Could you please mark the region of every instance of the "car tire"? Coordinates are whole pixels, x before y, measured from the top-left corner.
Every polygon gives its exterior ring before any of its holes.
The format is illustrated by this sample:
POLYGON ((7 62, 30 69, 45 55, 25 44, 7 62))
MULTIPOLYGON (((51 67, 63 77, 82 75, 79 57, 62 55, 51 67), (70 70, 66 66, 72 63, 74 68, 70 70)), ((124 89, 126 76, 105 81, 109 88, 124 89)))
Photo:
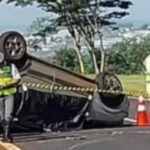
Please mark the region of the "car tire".
POLYGON ((23 36, 19 33, 14 31, 9 31, 11 32, 6 32, 1 35, 0 40, 0 51, 3 51, 5 55, 5 57, 7 61, 17 61, 21 59, 25 56, 27 48, 26 42, 23 36), (14 49, 12 48, 13 46, 14 48, 14 49))

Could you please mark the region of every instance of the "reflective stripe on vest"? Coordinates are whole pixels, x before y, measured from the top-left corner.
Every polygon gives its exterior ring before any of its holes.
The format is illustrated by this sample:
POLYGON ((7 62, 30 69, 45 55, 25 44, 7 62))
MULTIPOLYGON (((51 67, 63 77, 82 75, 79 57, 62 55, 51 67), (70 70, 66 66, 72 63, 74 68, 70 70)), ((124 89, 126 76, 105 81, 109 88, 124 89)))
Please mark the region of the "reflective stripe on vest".
MULTIPOLYGON (((8 83, 12 80, 11 67, 11 65, 6 65, 8 66, 4 66, 0 67, 0 85, 4 85, 8 83)), ((16 88, 14 87, 15 88, 10 88, 2 90, 0 90, 0 96, 10 95, 16 93, 16 88)))

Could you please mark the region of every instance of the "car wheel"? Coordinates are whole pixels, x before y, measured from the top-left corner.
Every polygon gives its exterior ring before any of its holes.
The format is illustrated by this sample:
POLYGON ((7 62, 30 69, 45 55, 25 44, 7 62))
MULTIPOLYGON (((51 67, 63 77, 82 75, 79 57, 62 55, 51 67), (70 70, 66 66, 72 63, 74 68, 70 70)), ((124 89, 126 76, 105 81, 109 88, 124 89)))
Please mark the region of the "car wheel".
POLYGON ((0 50, 4 52, 6 60, 9 61, 14 61, 22 59, 25 56, 26 52, 26 42, 23 36, 19 33, 14 31, 9 31, 11 32, 6 32, 1 35, 0 40, 0 50))
POLYGON ((96 77, 96 81, 98 85, 98 88, 105 90, 112 91, 118 91, 122 92, 123 90, 122 85, 118 77, 112 73, 107 72, 103 72, 105 73, 102 73, 96 77))

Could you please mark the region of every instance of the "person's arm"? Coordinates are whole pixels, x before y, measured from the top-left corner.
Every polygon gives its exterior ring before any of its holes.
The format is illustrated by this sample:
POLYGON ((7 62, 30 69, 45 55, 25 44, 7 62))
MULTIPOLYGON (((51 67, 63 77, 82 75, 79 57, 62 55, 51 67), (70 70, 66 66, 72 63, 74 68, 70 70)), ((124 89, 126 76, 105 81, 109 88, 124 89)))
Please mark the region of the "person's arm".
POLYGON ((15 66, 14 64, 11 65, 12 69, 11 67, 12 71, 12 80, 8 83, 5 85, 4 84, 4 88, 15 87, 17 86, 20 81, 21 78, 19 72, 15 66))
POLYGON ((10 82, 4 85, 4 88, 15 87, 17 86, 20 81, 20 79, 12 79, 10 82))

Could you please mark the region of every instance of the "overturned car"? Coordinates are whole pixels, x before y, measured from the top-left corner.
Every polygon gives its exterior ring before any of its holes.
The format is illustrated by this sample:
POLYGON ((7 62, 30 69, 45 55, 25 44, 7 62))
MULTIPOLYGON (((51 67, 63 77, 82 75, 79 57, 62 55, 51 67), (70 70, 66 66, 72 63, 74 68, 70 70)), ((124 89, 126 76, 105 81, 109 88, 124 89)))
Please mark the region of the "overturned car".
POLYGON ((113 74, 107 72, 101 74, 94 80, 88 78, 78 74, 65 69, 56 65, 46 62, 27 53, 27 48, 26 43, 22 35, 18 33, 13 31, 14 32, 7 32, 2 34, 0 40, 0 50, 4 52, 6 60, 11 63, 15 63, 21 73, 22 79, 22 85, 27 82, 31 84, 26 84, 18 88, 18 92, 15 96, 14 124, 14 128, 16 127, 20 128, 24 130, 42 130, 46 128, 53 130, 66 130, 72 128, 76 128, 81 129, 86 123, 91 122, 96 122, 100 124, 119 125, 123 123, 123 119, 128 115, 129 106, 129 102, 126 95, 122 94, 122 87, 120 82, 118 78, 113 74), (54 86, 61 87, 70 87, 82 89, 83 90, 67 90, 64 88, 59 88, 55 89, 54 86), (102 89, 105 91, 101 92, 97 90, 86 90, 88 89, 102 89), (39 85, 48 85, 47 88, 43 88, 44 86, 39 85), (107 91, 118 91, 112 93, 107 91), (27 87, 25 86, 30 85, 27 87))

